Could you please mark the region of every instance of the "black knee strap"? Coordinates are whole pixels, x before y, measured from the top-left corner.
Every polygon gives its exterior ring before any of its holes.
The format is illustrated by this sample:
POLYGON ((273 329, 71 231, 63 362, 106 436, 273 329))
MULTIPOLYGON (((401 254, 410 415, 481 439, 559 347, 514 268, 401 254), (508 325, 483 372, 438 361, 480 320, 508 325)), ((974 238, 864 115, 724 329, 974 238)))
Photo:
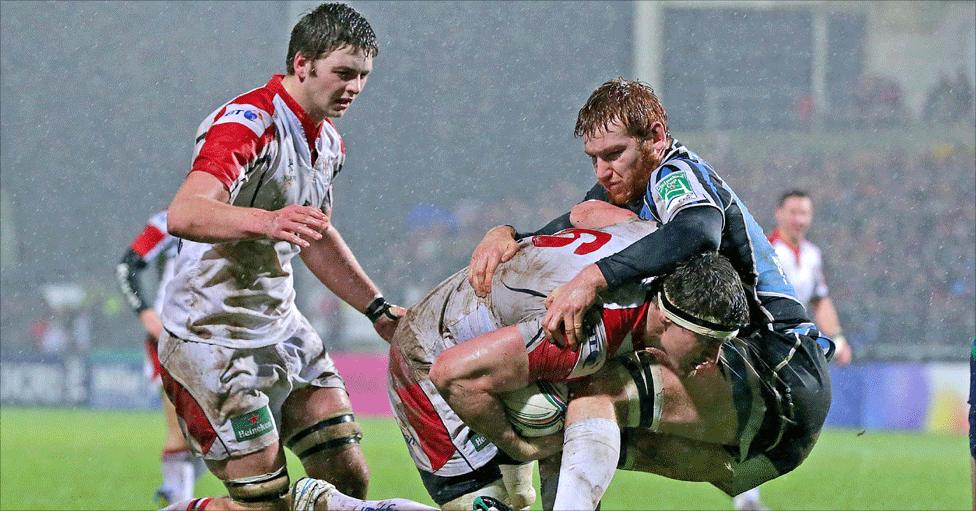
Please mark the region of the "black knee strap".
POLYGON ((337 448, 351 444, 358 444, 362 438, 362 432, 352 413, 344 413, 321 421, 300 431, 293 435, 286 441, 286 445, 301 459, 323 451, 337 448))
POLYGON ((289 487, 289 477, 285 466, 276 471, 262 475, 226 481, 224 483, 230 497, 235 501, 248 504, 265 503, 273 503, 287 494, 289 487))

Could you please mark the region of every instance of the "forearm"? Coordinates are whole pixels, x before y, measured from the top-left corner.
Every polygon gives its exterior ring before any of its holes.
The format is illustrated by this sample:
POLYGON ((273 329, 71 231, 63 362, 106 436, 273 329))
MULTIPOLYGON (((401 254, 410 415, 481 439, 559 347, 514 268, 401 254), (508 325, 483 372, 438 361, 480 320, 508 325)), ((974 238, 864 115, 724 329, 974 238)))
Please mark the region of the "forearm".
POLYGON ((323 237, 301 252, 303 260, 309 269, 327 288, 352 307, 361 312, 381 293, 361 266, 335 226, 331 226, 322 233, 323 237))
POLYGON ((504 450, 511 456, 517 458, 519 453, 509 449, 524 451, 525 440, 516 434, 507 419, 504 407, 500 399, 501 394, 525 387, 530 383, 529 364, 522 336, 517 326, 508 326, 479 336, 444 350, 433 363, 429 373, 429 378, 447 402, 464 422, 504 450))
POLYGON ((823 297, 814 302, 811 306, 815 322, 819 330, 825 335, 829 337, 837 336, 842 330, 837 313, 832 301, 829 297, 823 297))
POLYGON ((675 218, 656 231, 646 236, 623 250, 596 263, 609 287, 614 288, 625 282, 663 274, 671 270, 680 262, 696 254, 718 249, 721 241, 723 218, 720 210, 710 207, 695 207, 679 213, 675 218))
POLYGON ((273 213, 262 209, 239 207, 212 198, 195 195, 177 196, 169 207, 168 224, 168 231, 178 237, 194 241, 209 243, 239 241, 264 237, 273 218, 273 213))

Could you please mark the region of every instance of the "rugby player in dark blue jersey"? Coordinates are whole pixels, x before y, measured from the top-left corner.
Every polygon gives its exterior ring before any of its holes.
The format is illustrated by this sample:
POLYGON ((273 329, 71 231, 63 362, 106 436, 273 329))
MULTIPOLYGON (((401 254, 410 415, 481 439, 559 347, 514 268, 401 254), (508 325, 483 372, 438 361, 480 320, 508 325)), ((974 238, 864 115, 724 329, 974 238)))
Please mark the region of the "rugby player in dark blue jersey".
MULTIPOLYGON (((794 469, 809 454, 824 422, 830 402, 830 385, 826 365, 832 342, 820 336, 786 280, 767 238, 742 201, 708 163, 672 138, 667 128, 667 113, 649 85, 617 78, 598 87, 580 111, 575 130, 592 162, 598 182, 584 198, 603 200, 661 224, 659 229, 633 245, 584 269, 576 278, 552 292, 547 301, 546 332, 553 341, 574 346, 586 327, 584 317, 600 291, 632 280, 663 275, 681 261, 700 252, 717 251, 728 258, 739 273, 750 301, 750 325, 741 331, 736 341, 723 344, 721 365, 725 386, 715 391, 733 401, 735 411, 720 424, 692 418, 685 433, 691 450, 703 430, 720 428, 735 434, 721 442, 728 456, 714 456, 714 467, 700 464, 681 473, 680 478, 711 482, 733 496, 794 469), (721 466, 731 467, 730 473, 721 472, 721 466)), ((622 446, 616 420, 606 421, 589 431, 570 427, 575 417, 587 417, 570 406, 560 480, 569 475, 576 485, 591 488, 593 495, 582 495, 577 504, 581 510, 598 501, 611 478, 617 461, 587 458, 586 442, 617 443, 623 459, 654 455, 654 431, 628 429, 622 446)), ((491 229, 472 255, 470 282, 478 292, 486 292, 497 262, 509 259, 517 249, 515 239, 531 234, 550 234, 570 226, 568 213, 534 233, 519 234, 509 225, 491 229)), ((653 414, 655 390, 650 358, 642 374, 632 374, 641 396, 641 410, 653 414)))

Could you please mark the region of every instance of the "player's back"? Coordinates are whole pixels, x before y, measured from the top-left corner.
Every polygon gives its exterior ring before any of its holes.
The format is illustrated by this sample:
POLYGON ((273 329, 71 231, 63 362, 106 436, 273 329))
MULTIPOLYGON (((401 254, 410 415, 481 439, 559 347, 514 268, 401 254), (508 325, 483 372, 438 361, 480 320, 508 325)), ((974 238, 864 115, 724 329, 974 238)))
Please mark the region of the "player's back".
MULTIPOLYGON (((586 266, 623 249, 655 230, 655 222, 631 220, 597 230, 572 228, 552 235, 533 236, 520 242, 520 249, 512 259, 499 265, 493 278, 491 294, 480 299, 469 284, 467 267, 456 273, 441 283, 409 310, 405 328, 411 328, 414 334, 409 341, 403 336, 397 336, 413 346, 401 345, 401 349, 407 357, 423 364, 430 364, 439 353, 452 346, 502 327, 518 324, 545 313, 544 299, 557 287, 569 281, 586 266)), ((617 293, 633 293, 635 286, 626 286, 617 293)))

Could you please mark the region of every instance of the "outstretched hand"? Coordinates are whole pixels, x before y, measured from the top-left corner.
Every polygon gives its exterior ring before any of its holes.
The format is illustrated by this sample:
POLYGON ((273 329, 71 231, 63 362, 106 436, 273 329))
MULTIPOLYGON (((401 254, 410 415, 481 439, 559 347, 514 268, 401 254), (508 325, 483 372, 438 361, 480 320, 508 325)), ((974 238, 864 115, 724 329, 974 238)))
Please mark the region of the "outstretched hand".
POLYGON ((584 336, 584 316, 595 302, 600 289, 606 287, 606 281, 598 267, 590 264, 575 277, 565 284, 554 289, 545 301, 547 311, 542 323, 543 328, 547 336, 554 341, 557 345, 575 350, 579 342, 584 336))
POLYGON ((279 210, 272 211, 270 219, 263 232, 267 238, 278 241, 285 241, 303 248, 310 246, 310 241, 316 241, 322 238, 322 234, 330 225, 329 217, 318 208, 293 204, 279 210))
POLYGON ((473 252, 469 265, 469 274, 468 279, 470 284, 474 289, 477 296, 484 297, 490 292, 493 275, 498 265, 509 260, 518 252, 519 246, 515 238, 515 231, 511 226, 501 225, 489 230, 473 252))

